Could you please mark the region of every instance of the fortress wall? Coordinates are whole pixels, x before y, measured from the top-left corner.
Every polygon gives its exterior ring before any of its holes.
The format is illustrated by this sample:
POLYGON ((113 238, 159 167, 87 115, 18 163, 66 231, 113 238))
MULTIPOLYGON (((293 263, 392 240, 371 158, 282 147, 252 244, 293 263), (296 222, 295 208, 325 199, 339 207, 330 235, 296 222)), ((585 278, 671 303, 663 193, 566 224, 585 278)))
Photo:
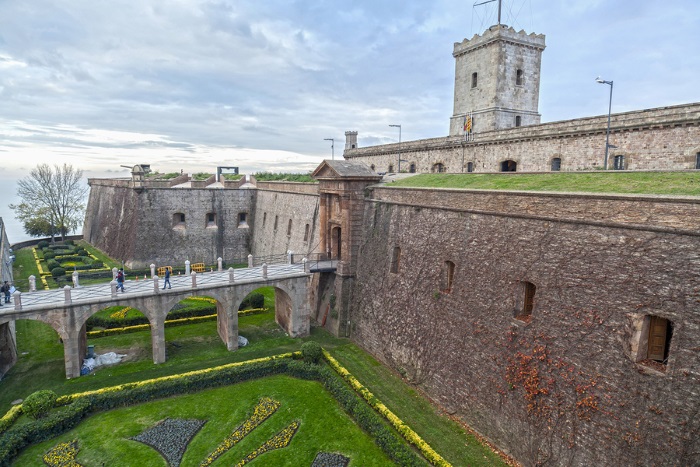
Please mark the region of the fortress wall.
POLYGON ((537 195, 436 192, 431 199, 423 190, 375 189, 365 205, 365 221, 352 307, 352 339, 426 391, 438 402, 528 466, 539 462, 557 465, 693 465, 699 462, 700 438, 700 347, 700 236, 637 227, 638 218, 666 227, 697 230, 697 217, 683 220, 698 203, 667 201, 643 201, 619 210, 622 200, 603 197, 562 198, 537 195), (637 324, 648 315, 660 316, 674 323, 665 374, 636 363, 636 352, 644 343, 637 324), (523 304, 522 280, 536 285, 531 322, 515 320, 515 309, 523 304), (446 260, 456 264, 451 292, 446 294, 446 260), (611 213, 618 226, 595 225, 602 213, 611 213), (397 273, 389 272, 395 247, 401 248, 397 273), (520 216, 498 215, 498 211, 509 213, 517 205, 520 216), (551 211, 551 220, 537 217, 542 210, 551 211), (488 207, 491 213, 479 213, 472 207, 488 207), (572 206, 567 212, 557 213, 564 203, 572 206), (447 202, 451 209, 437 207, 447 202))
POLYGON ((293 193, 301 193, 313 195, 318 195, 318 183, 291 182, 277 181, 264 182, 256 181, 256 186, 260 189, 274 191, 279 191, 293 193))
POLYGON ((215 264, 218 257, 222 257, 226 263, 244 260, 250 250, 250 215, 253 208, 254 190, 202 189, 189 188, 177 189, 148 188, 138 192, 130 188, 90 179, 91 188, 83 233, 85 239, 116 259, 125 259, 128 267, 146 267, 152 263, 159 266, 181 264, 186 260, 215 264), (174 217, 176 213, 185 214, 185 225, 175 225, 174 217), (242 212, 248 215, 246 224, 239 225, 239 216, 242 212), (215 223, 208 226, 207 213, 215 213, 215 223))
MULTIPOLYGON (((306 254, 316 251, 319 241, 319 206, 318 185, 312 184, 316 194, 309 194, 261 189, 256 190, 257 195, 255 204, 253 230, 251 250, 253 255, 260 256, 285 253, 290 250, 295 253, 306 254), (288 236, 289 220, 293 222, 288 236), (305 240, 307 223, 309 227, 308 235, 305 240), (275 219, 277 219, 277 228, 275 228, 275 219)), ((259 181, 257 186, 263 185, 259 181)))
MULTIPOLYGON (((510 159, 518 163, 517 171, 551 171, 551 158, 561 157, 561 171, 588 170, 603 167, 607 116, 600 116, 475 134, 475 141, 465 143, 463 137, 444 137, 348 150, 344 151, 344 157, 375 165, 376 172, 386 172, 390 164, 397 170, 399 149, 401 150, 402 168, 407 172, 411 163, 415 163, 417 172, 431 172, 435 163, 443 163, 448 172, 467 172, 467 162, 474 162, 474 172, 500 172, 500 162, 510 159)), ((693 169, 700 146, 700 104, 686 105, 612 115, 610 143, 618 147, 610 149, 608 167, 612 167, 615 154, 625 156, 627 170, 693 169)))

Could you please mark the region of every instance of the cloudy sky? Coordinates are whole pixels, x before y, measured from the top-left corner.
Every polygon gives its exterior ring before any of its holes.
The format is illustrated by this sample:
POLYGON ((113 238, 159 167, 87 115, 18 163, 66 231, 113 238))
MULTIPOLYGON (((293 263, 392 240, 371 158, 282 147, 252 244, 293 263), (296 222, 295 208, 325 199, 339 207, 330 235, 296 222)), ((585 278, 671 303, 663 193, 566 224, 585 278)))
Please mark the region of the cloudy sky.
MULTIPOLYGON (((496 22, 496 6, 451 0, 287 0, 88 0, 0 0, 0 181, 5 199, 14 192, 14 181, 40 162, 56 163, 69 162, 85 170, 87 176, 126 176, 120 165, 150 163, 158 171, 209 171, 217 165, 239 165, 243 171, 307 171, 332 154, 328 138, 335 138, 335 156, 342 154, 345 130, 359 130, 359 146, 396 142, 398 134, 389 124, 402 124, 404 141, 446 135, 452 108, 454 70, 453 43, 479 33, 496 22)), ((606 114, 609 88, 593 82, 596 75, 614 81, 613 112, 700 101, 699 3, 695 0, 504 0, 503 22, 518 29, 545 34, 547 47, 543 54, 540 108, 543 122, 606 114)), ((1 202, 0 217, 13 217, 1 202)))

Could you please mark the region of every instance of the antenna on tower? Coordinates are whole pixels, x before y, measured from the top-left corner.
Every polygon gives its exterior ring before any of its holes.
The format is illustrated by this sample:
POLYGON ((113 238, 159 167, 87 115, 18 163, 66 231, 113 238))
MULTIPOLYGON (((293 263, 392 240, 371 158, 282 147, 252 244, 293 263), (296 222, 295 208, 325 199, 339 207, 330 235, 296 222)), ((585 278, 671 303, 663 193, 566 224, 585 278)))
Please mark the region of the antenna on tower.
POLYGON ((484 0, 486 1, 479 2, 474 4, 473 7, 474 7, 497 1, 498 1, 498 25, 501 25, 501 20, 502 0, 484 0))

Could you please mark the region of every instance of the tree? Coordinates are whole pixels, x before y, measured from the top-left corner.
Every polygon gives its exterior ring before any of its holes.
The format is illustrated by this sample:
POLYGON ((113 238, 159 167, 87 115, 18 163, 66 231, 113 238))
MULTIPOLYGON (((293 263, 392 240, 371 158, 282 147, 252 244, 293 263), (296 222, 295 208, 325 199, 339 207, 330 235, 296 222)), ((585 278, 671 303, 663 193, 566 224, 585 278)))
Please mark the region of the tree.
POLYGON ((15 216, 24 224, 25 232, 32 236, 49 236, 53 237, 59 233, 64 240, 67 233, 76 229, 82 221, 85 208, 84 199, 89 188, 82 184, 83 170, 74 168, 69 164, 57 165, 52 169, 48 164, 40 164, 30 172, 29 176, 18 181, 17 195, 21 198, 21 204, 9 206, 16 211, 15 216))

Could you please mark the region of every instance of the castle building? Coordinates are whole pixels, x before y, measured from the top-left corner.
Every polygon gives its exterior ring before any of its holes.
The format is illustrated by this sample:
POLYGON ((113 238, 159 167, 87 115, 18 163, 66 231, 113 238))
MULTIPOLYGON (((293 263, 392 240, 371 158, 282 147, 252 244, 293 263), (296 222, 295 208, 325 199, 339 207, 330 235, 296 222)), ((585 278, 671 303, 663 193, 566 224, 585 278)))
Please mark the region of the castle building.
POLYGON ((677 170, 700 169, 700 103, 694 103, 614 114, 611 118, 608 165, 604 167, 608 115, 541 124, 538 108, 540 81, 541 57, 545 47, 545 35, 529 34, 498 23, 483 33, 454 44, 455 74, 453 114, 450 119, 448 136, 360 148, 356 131, 346 132, 344 159, 362 161, 379 173, 391 173, 397 170, 422 173, 439 172, 463 173, 474 172, 524 172, 574 171, 603 169, 628 170, 677 170))

